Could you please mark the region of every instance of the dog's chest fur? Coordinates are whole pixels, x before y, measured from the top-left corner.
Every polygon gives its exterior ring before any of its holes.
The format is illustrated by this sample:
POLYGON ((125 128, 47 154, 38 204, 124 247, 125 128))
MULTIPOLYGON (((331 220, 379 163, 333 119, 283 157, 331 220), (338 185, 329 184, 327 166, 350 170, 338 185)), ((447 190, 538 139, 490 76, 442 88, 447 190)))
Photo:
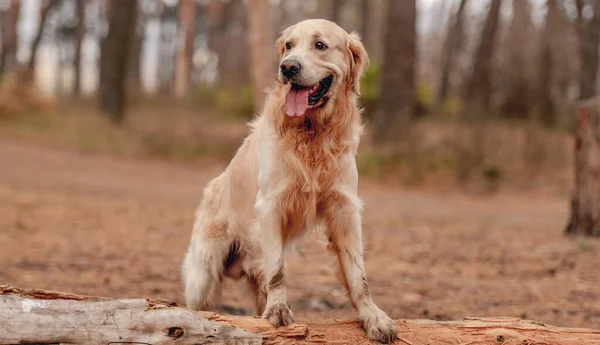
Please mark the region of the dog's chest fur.
POLYGON ((284 189, 278 199, 279 210, 285 239, 292 239, 302 233, 305 229, 313 227, 318 221, 323 202, 328 199, 340 173, 340 158, 349 148, 338 135, 298 128, 294 134, 295 140, 289 142, 282 146, 281 158, 282 166, 277 168, 286 176, 288 187, 284 189))

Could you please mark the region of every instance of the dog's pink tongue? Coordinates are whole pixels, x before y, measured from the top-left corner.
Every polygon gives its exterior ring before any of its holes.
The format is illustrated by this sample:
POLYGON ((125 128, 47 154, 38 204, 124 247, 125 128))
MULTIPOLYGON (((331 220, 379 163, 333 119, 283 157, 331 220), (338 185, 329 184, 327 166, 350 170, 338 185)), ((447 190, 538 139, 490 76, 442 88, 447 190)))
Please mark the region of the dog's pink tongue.
POLYGON ((303 115, 308 108, 308 97, 309 89, 307 88, 299 90, 292 89, 286 94, 286 101, 285 105, 286 109, 286 114, 291 117, 299 117, 303 115))

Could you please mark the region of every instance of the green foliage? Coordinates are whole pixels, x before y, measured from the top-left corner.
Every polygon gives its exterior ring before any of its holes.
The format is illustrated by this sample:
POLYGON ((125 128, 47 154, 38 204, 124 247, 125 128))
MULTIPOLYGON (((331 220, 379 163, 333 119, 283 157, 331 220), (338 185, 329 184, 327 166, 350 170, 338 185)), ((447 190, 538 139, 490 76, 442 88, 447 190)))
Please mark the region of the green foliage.
POLYGON ((380 97, 380 89, 381 73, 379 64, 375 61, 372 60, 370 65, 366 71, 365 71, 363 79, 361 81, 361 95, 364 102, 377 102, 380 97))
POLYGON ((252 90, 251 84, 247 84, 238 90, 234 90, 225 88, 221 88, 217 86, 211 87, 202 87, 196 88, 190 97, 191 104, 196 107, 212 107, 220 113, 225 114, 234 118, 248 118, 253 114, 254 108, 252 90))
POLYGON ((459 97, 454 96, 446 99, 443 103, 441 111, 442 111, 442 115, 449 117, 453 119, 457 118, 463 112, 464 106, 462 99, 459 97))
MULTIPOLYGON (((366 109, 365 117, 371 117, 380 100, 381 94, 381 65, 376 61, 372 60, 370 66, 365 72, 363 79, 361 81, 361 97, 362 103, 366 109)), ((416 111, 422 114, 428 112, 433 106, 435 101, 434 96, 434 90, 430 85, 424 84, 420 84, 415 90, 416 111)))
POLYGON ((495 183, 500 180, 501 176, 501 169, 495 166, 488 166, 483 168, 483 176, 486 181, 493 183, 495 183))
POLYGON ((192 91, 189 97, 190 104, 193 106, 203 107, 208 106, 213 107, 215 106, 218 93, 218 88, 215 86, 199 86, 192 91))
POLYGON ((593 251, 594 249, 593 245, 586 239, 580 239, 577 244, 579 250, 588 252, 589 251, 593 251))
POLYGON ((389 154, 389 155, 378 154, 373 152, 366 152, 357 156, 357 163, 358 169, 361 174, 375 178, 380 178, 384 177, 386 168, 391 166, 395 163, 396 159, 393 155, 389 154))
POLYGON ((434 89, 430 85, 426 84, 419 84, 416 89, 416 101, 417 109, 419 113, 427 113, 433 108, 435 100, 434 97, 434 89))

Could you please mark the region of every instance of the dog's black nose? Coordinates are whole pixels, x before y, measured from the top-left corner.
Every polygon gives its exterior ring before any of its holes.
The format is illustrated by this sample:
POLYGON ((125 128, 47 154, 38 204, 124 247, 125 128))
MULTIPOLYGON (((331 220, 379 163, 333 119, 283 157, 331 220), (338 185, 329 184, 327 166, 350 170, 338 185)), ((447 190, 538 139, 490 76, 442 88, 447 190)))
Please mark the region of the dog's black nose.
POLYGON ((286 78, 290 79, 299 73, 301 69, 301 65, 299 61, 295 59, 286 59, 281 63, 280 68, 281 72, 286 78))

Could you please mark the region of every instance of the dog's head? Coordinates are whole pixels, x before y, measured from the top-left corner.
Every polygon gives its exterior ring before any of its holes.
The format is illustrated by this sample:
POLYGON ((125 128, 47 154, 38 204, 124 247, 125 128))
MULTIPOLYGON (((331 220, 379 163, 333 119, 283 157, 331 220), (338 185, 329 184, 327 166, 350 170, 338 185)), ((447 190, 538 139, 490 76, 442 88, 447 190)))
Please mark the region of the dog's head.
POLYGON ((276 45, 277 56, 280 64, 279 78, 286 88, 285 113, 291 117, 303 117, 307 111, 331 106, 328 101, 349 93, 358 95, 360 91, 360 79, 365 68, 368 64, 368 56, 357 34, 353 33, 349 34, 335 23, 320 19, 313 19, 300 22, 284 30, 276 45))

